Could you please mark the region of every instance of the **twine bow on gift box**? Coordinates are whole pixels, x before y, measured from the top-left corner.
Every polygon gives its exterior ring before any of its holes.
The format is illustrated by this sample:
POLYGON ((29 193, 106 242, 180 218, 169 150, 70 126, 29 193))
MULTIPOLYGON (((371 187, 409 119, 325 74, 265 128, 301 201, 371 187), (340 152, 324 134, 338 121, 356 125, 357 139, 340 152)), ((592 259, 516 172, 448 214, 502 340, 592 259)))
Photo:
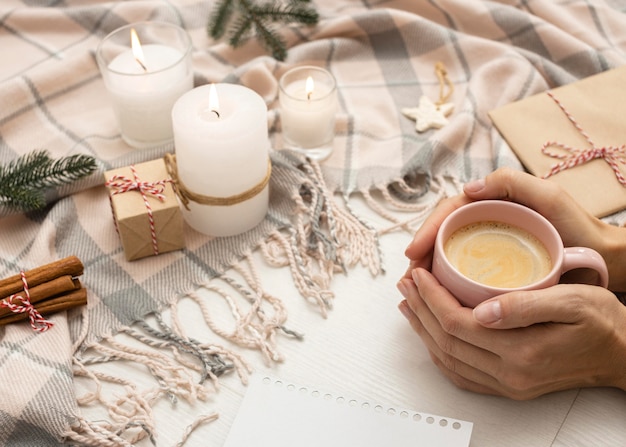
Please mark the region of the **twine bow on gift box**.
POLYGON ((553 175, 570 168, 584 164, 595 159, 602 158, 607 162, 614 172, 617 179, 622 186, 626 187, 626 179, 620 169, 620 165, 626 164, 626 143, 619 146, 606 146, 598 147, 553 93, 548 90, 547 95, 553 99, 569 120, 590 145, 590 149, 577 149, 559 142, 549 141, 543 144, 541 150, 545 155, 562 160, 551 167, 550 171, 542 177, 547 178, 553 175), (557 147, 566 152, 561 152, 549 151, 550 147, 557 147))
POLYGON ((164 192, 166 184, 171 182, 171 178, 152 182, 145 181, 141 181, 134 165, 130 166, 134 181, 122 175, 115 175, 108 180, 104 185, 112 189, 111 196, 125 193, 131 191, 138 191, 141 195, 147 211, 150 227, 151 239, 154 255, 159 255, 158 240, 155 225, 153 211, 148 198, 149 195, 163 202, 165 198, 164 192))

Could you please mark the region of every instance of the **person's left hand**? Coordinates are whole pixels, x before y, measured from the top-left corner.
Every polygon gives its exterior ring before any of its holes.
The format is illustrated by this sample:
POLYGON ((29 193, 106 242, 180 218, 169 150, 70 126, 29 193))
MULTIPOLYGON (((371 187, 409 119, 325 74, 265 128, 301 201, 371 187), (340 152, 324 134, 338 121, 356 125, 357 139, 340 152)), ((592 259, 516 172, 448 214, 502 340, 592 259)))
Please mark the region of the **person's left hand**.
POLYGON ((508 293, 491 299, 472 309, 464 307, 425 269, 417 268, 412 271, 412 280, 404 276, 397 285, 406 300, 398 306, 428 349, 432 359, 439 369, 459 387, 478 392, 505 396, 519 400, 530 399, 549 392, 579 387, 600 386, 613 386, 626 389, 626 309, 610 291, 596 286, 563 284, 537 291, 508 293))

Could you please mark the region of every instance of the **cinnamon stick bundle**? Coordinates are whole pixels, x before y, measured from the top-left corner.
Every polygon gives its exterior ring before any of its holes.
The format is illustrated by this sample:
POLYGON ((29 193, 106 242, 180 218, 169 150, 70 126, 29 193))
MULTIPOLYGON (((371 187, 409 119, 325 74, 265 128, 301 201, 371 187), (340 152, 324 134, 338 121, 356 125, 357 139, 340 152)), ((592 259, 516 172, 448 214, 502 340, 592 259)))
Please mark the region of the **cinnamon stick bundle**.
MULTIPOLYGON (((45 283, 61 276, 69 275, 75 278, 83 274, 84 267, 81 261, 75 256, 70 256, 45 265, 37 267, 25 272, 26 279, 30 290, 39 285, 45 283)), ((20 273, 0 281, 0 300, 23 290, 23 285, 20 273)))
MULTIPOLYGON (((75 256, 70 256, 29 270, 24 273, 29 293, 29 301, 40 314, 44 315, 70 309, 87 303, 87 291, 83 288, 78 276, 82 275, 84 267, 81 261, 75 256)), ((0 280, 0 302, 7 299, 12 295, 25 298, 24 284, 19 273, 10 277, 0 280)), ((0 307, 0 326, 18 321, 21 321, 28 318, 28 312, 17 313, 6 307, 0 307)))

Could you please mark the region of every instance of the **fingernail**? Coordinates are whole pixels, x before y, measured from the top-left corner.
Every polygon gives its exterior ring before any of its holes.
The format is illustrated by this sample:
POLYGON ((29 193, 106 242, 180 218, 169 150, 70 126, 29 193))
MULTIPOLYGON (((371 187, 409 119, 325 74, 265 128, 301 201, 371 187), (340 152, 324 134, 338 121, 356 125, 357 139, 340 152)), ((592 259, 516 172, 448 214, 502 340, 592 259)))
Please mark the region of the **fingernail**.
POLYGON ((493 300, 478 305, 473 311, 474 318, 479 322, 484 324, 488 324, 496 322, 501 319, 502 313, 501 305, 499 300, 493 300))
POLYGON ((406 298, 408 297, 408 289, 406 285, 403 280, 400 280, 396 285, 398 290, 399 290, 403 297, 406 298))
POLYGON ((413 269, 411 273, 412 278, 416 286, 420 285, 419 284, 419 281, 417 273, 417 269, 413 269))
POLYGON ((413 314, 406 301, 402 301, 398 306, 398 308, 403 316, 409 321, 413 314))
POLYGON ((465 184, 464 187, 464 191, 474 193, 476 193, 482 190, 485 186, 485 180, 483 179, 476 179, 465 184))

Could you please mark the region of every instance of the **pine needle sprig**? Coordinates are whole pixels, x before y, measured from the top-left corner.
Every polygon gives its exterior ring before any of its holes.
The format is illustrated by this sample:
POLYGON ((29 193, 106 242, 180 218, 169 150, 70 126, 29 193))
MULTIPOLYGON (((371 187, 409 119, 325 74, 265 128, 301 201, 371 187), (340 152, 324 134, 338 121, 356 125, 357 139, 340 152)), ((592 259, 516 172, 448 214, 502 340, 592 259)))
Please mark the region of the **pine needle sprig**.
MULTIPOLYGON (((286 59, 287 55, 286 41, 268 24, 268 20, 264 17, 259 15, 249 16, 249 21, 254 25, 255 33, 260 39, 263 45, 272 55, 276 60, 283 61, 286 59)), ((231 37, 230 43, 236 49, 243 41, 234 41, 231 37)))
POLYGON ((285 23, 300 23, 308 25, 314 25, 318 22, 319 18, 317 13, 312 14, 311 7, 305 1, 294 1, 284 5, 275 2, 263 4, 255 8, 259 16, 272 18, 273 21, 285 23))
POLYGON ((94 172, 98 168, 95 159, 90 156, 79 154, 53 160, 46 151, 34 151, 12 161, 5 165, 0 165, 0 205, 10 210, 26 211, 40 209, 44 207, 46 203, 45 195, 46 189, 70 183, 94 172))
POLYGON ((233 21, 232 29, 229 35, 229 43, 234 49, 240 46, 252 35, 253 20, 251 20, 246 16, 242 16, 237 19, 233 21))
POLYGON ((216 4, 210 17, 208 26, 207 28, 209 35, 215 39, 221 39, 226 33, 230 21, 235 10, 235 6, 233 0, 221 0, 216 4))
POLYGON ((230 45, 234 48, 241 46, 251 37, 256 36, 260 42, 272 55, 276 60, 284 61, 287 55, 287 47, 285 41, 272 25, 276 23, 299 23, 311 26, 318 23, 319 15, 309 0, 290 0, 286 2, 277 0, 267 1, 261 4, 257 4, 252 0, 221 0, 216 5, 211 13, 207 30, 210 36, 215 39, 227 38, 230 45))

